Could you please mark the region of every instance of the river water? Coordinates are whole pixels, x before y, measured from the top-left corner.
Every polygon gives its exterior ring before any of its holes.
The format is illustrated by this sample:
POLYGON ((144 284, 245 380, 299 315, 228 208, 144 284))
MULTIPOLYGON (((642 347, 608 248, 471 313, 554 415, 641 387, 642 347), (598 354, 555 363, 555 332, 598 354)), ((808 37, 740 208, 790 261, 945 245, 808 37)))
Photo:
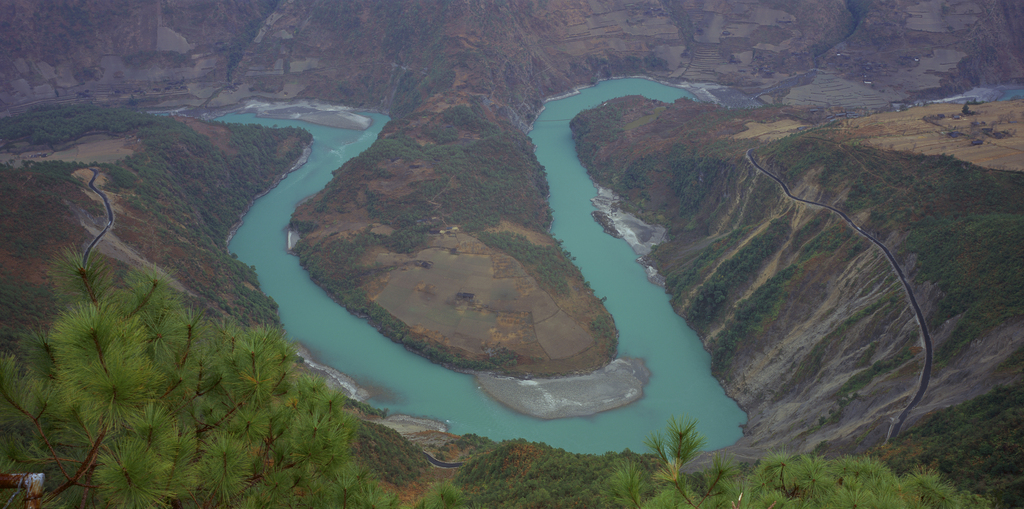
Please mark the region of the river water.
POLYGON ((312 132, 315 140, 309 161, 265 196, 256 201, 228 247, 244 262, 256 267, 262 290, 278 301, 281 318, 290 337, 310 349, 318 361, 347 374, 374 395, 367 403, 396 412, 446 421, 452 434, 472 433, 496 440, 524 438, 583 454, 625 450, 644 451, 643 440, 651 432, 663 428, 670 417, 685 415, 699 419, 698 429, 708 438, 708 449, 731 445, 740 437, 745 415, 710 374, 710 358, 695 335, 671 308, 664 290, 649 283, 633 252, 624 241, 610 237, 591 219, 593 187, 577 159, 567 123, 576 113, 612 98, 635 93, 666 101, 693 96, 685 91, 644 80, 609 80, 569 98, 549 102, 531 132, 540 162, 547 168, 555 220, 552 233, 564 242, 599 297, 604 296, 620 331, 619 356, 643 358, 652 374, 642 399, 624 407, 588 417, 543 420, 515 413, 490 398, 477 387, 474 377, 449 371, 403 349, 333 302, 324 291, 312 283, 296 257, 286 253, 286 226, 297 203, 325 187, 334 170, 372 144, 388 117, 368 113, 375 123, 365 131, 348 131, 291 120, 257 118, 251 114, 224 116, 221 121, 299 126, 312 132))

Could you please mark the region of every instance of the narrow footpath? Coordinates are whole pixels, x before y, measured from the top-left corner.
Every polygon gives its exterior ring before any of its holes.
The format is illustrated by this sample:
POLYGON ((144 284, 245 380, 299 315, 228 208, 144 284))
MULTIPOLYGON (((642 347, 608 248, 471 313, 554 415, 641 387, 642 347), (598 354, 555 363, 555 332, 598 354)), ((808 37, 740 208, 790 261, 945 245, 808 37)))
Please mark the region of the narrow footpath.
POLYGON ((788 197, 796 201, 829 209, 840 216, 860 234, 880 248, 888 259, 903 285, 910 302, 915 312, 924 340, 926 359, 921 375, 919 389, 910 403, 897 418, 893 419, 885 441, 898 435, 905 420, 911 411, 921 400, 928 386, 932 365, 932 343, 927 325, 911 287, 901 268, 890 251, 879 241, 856 225, 845 213, 828 205, 800 198, 793 195, 786 184, 782 180, 760 166, 753 158, 752 148, 747 150, 746 157, 751 165, 778 183, 788 197))
POLYGON ((89 182, 88 185, 94 192, 102 198, 107 212, 107 223, 103 230, 98 234, 84 251, 83 260, 83 266, 87 265, 90 253, 93 248, 102 238, 112 226, 114 222, 114 214, 108 198, 106 194, 94 186, 95 181, 99 174, 99 169, 94 167, 88 168, 93 172, 93 176, 89 182))

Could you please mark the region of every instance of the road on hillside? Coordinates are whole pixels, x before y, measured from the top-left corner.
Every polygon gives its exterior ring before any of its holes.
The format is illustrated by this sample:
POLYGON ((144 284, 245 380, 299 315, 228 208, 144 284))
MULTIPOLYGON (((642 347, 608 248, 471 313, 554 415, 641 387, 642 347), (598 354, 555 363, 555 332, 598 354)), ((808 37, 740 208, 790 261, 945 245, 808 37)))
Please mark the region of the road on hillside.
POLYGON ((435 458, 425 451, 423 451, 424 458, 433 465, 440 468, 457 468, 463 465, 463 462, 457 462, 453 463, 443 462, 435 458))
POLYGON ((901 268, 890 251, 879 241, 856 225, 844 212, 825 204, 803 199, 793 195, 786 184, 779 178, 759 165, 753 158, 752 148, 747 150, 746 157, 751 165, 778 183, 788 197, 796 201, 825 208, 836 213, 860 234, 880 248, 888 259, 903 285, 910 302, 915 312, 924 340, 926 357, 924 367, 921 374, 919 389, 910 403, 898 417, 893 421, 887 434, 886 440, 898 435, 905 420, 911 411, 921 400, 928 386, 932 364, 932 343, 927 325, 911 287, 901 268))
POLYGON ((90 253, 93 248, 102 238, 112 226, 114 222, 114 214, 108 198, 106 194, 94 186, 95 181, 99 174, 99 169, 94 167, 88 168, 94 173, 88 185, 94 192, 102 198, 107 212, 107 223, 103 230, 97 235, 85 250, 83 257, 83 266, 87 265, 90 253))

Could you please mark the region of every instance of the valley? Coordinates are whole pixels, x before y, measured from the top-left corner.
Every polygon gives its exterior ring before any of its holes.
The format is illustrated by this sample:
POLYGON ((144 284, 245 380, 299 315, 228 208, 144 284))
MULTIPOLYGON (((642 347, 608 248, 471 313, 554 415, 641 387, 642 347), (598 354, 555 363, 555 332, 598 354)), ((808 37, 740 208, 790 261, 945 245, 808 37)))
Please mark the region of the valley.
MULTIPOLYGON (((662 0, 525 0, 521 2, 389 2, 266 0, 237 5, 221 2, 67 2, 49 9, 27 0, 11 0, 0 14, 5 55, 0 56, 0 154, 9 205, 0 225, 11 242, 3 249, 3 349, 15 353, 61 309, 46 265, 68 244, 84 244, 105 225, 101 202, 84 187, 95 165, 118 220, 96 250, 114 259, 117 276, 134 267, 158 266, 197 310, 246 323, 281 324, 323 365, 341 366, 344 355, 292 328, 348 309, 333 333, 381 343, 377 358, 396 358, 444 373, 436 386, 477 394, 483 381, 506 384, 489 392, 515 394, 482 404, 492 421, 506 420, 493 437, 513 438, 534 421, 505 418, 511 398, 545 416, 613 415, 631 409, 652 409, 628 447, 689 405, 657 381, 666 370, 710 371, 713 388, 747 415, 733 453, 750 460, 777 448, 828 455, 870 452, 888 441, 890 426, 921 386, 927 352, 919 327, 925 321, 934 339, 934 365, 920 403, 907 416, 900 434, 928 428, 938 411, 1020 383, 1021 289, 1019 245, 1022 101, 995 101, 1015 95, 1024 79, 1024 7, 1010 0, 851 0, 846 2, 662 0), (287 317, 268 283, 268 266, 226 248, 250 205, 317 147, 295 124, 353 129, 352 140, 332 141, 339 152, 355 148, 312 194, 291 197, 272 242, 291 266, 283 272, 328 295, 319 316, 287 317), (548 124, 570 122, 579 159, 606 198, 604 227, 590 221, 590 184, 574 185, 584 198, 583 224, 566 229, 554 183, 562 164, 541 159, 548 124), (527 398, 524 382, 612 368, 630 366, 612 404, 582 413, 542 408, 553 393, 538 383, 527 398), (582 113, 545 117, 560 98, 587 94, 628 77, 643 77, 689 93, 699 101, 629 97, 647 86, 633 85, 582 113), (885 254, 821 207, 793 202, 744 156, 748 152, 797 196, 840 210, 890 251, 921 307, 916 314, 885 254), (576 241, 574 229, 616 230, 620 233, 664 231, 666 236, 640 262, 623 240, 576 241), (617 260, 597 270, 639 279, 656 303, 628 312, 622 302, 641 290, 603 286, 587 267, 594 255, 617 260), (637 336, 684 336, 687 323, 696 333, 694 354, 638 345, 637 336), (670 328, 651 333, 637 325, 666 300, 670 328), (218 123, 217 117, 268 110, 255 127, 218 123), (119 107, 171 115, 134 117, 119 107)), ((417 398, 415 415, 459 421, 426 387, 412 397, 390 388, 390 376, 351 373, 376 405, 402 407, 417 398)), ((589 426, 571 418, 544 423, 567 435, 589 426)), ((567 447, 602 450, 598 432, 567 447)), ((950 464, 933 458, 932 466, 952 473, 950 464)))

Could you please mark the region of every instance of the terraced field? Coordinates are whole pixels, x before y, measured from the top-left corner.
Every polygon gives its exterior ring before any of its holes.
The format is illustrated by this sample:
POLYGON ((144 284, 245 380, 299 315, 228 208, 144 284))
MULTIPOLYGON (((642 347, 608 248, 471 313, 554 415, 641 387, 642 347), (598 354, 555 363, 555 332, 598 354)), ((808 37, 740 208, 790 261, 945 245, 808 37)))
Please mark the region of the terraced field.
POLYGON ((1024 100, 1012 100, 968 106, 975 114, 968 116, 960 115, 962 106, 958 104, 937 104, 909 109, 905 111, 873 115, 848 121, 851 133, 855 138, 880 147, 932 155, 947 154, 983 167, 1011 171, 1024 171, 1024 130, 1018 130, 1024 120, 1024 100))

